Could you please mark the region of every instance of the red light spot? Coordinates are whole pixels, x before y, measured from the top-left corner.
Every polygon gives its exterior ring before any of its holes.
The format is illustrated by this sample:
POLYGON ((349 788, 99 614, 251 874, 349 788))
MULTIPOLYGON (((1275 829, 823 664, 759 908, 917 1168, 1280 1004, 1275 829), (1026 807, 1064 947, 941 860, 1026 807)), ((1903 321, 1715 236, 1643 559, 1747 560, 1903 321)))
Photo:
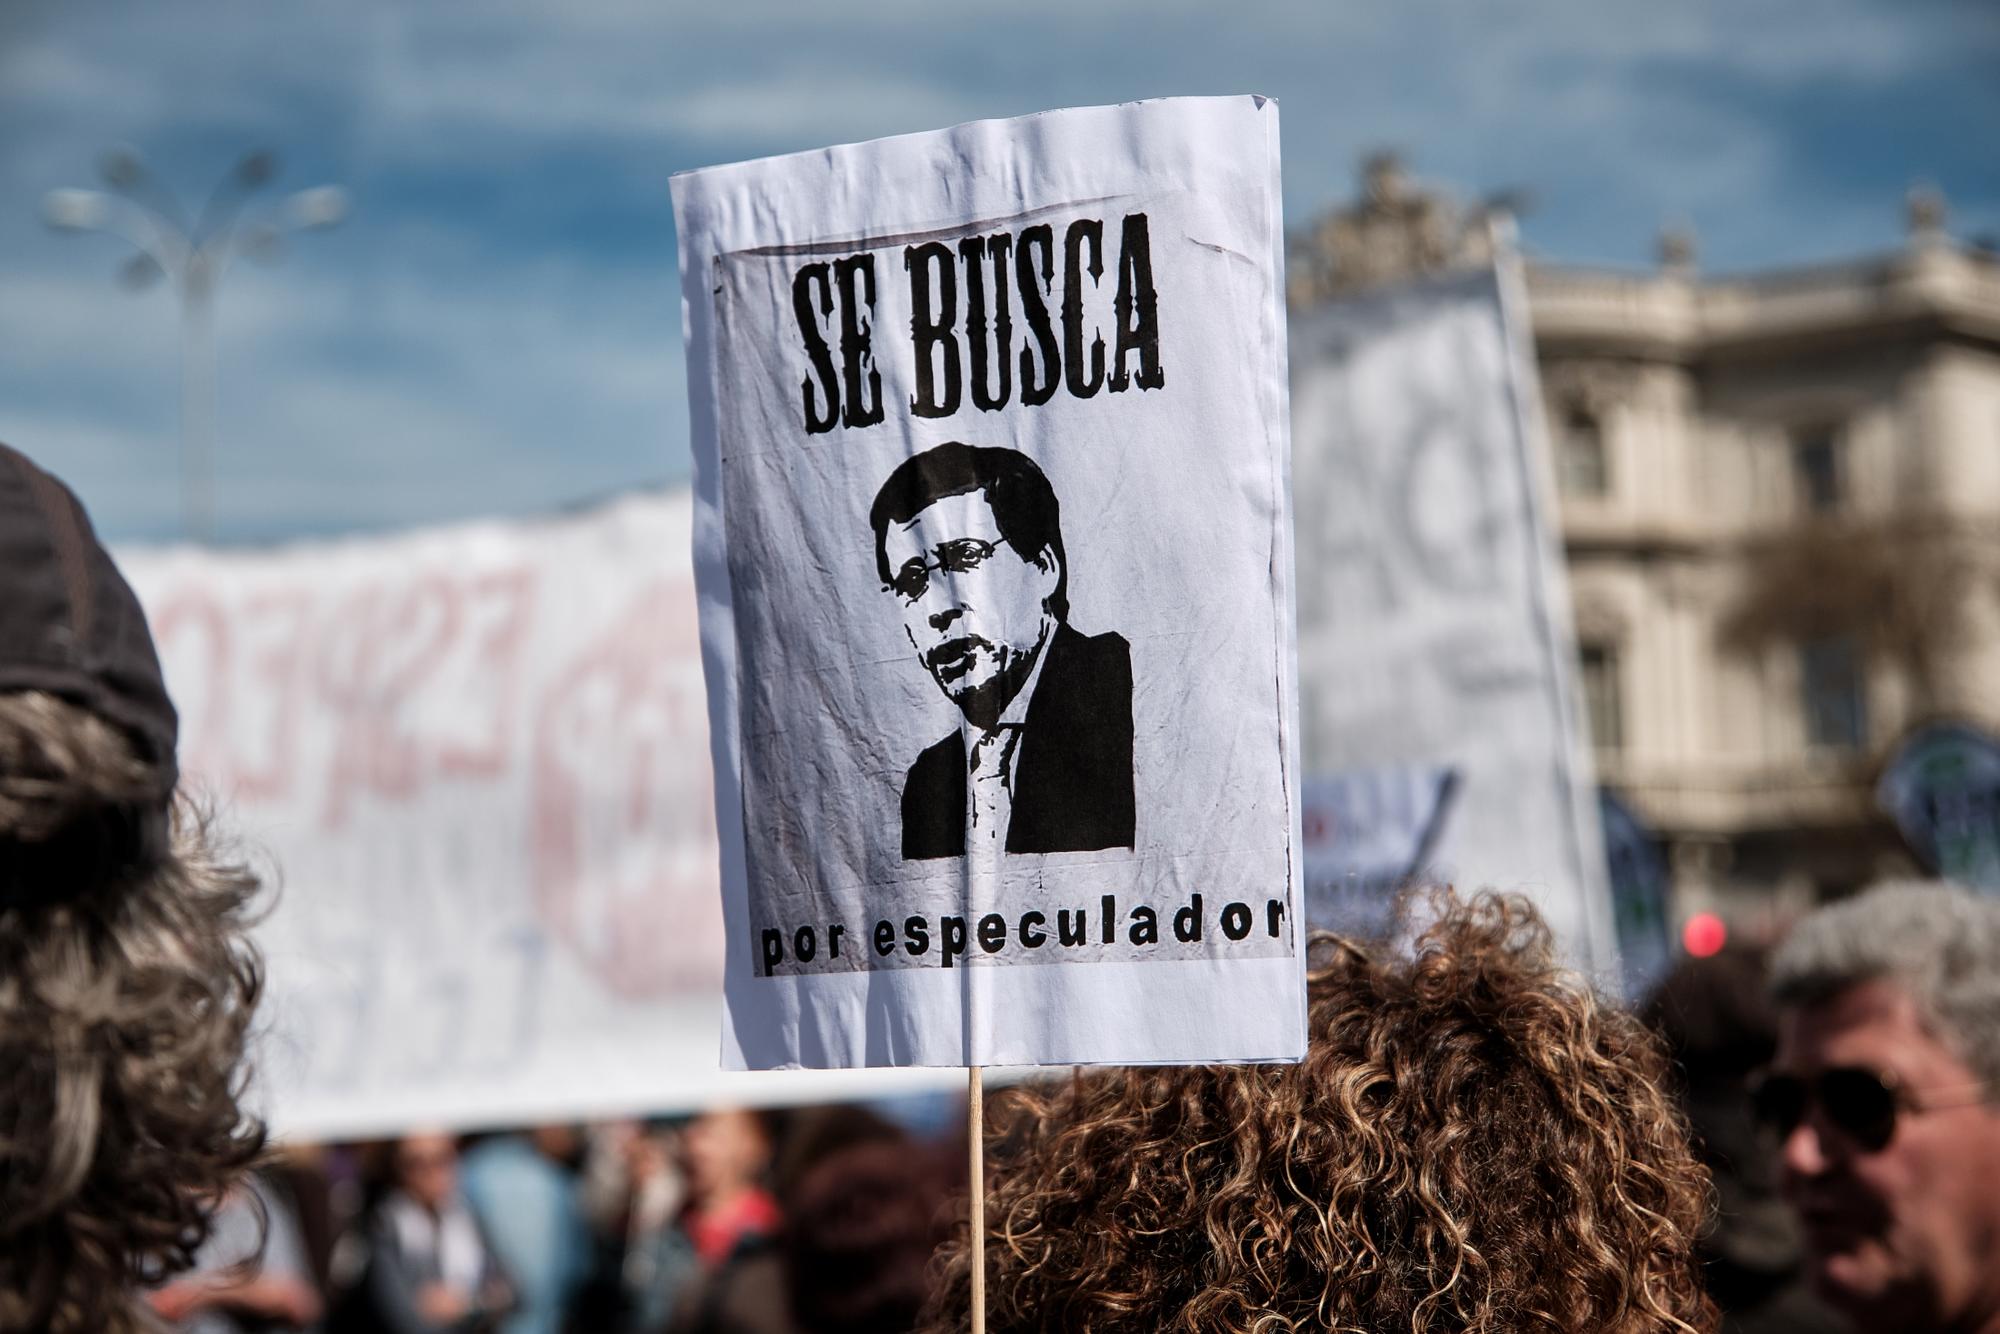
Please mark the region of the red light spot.
POLYGON ((1727 939, 1727 927, 1720 917, 1713 913, 1703 912, 1692 916, 1685 923, 1682 936, 1683 946, 1689 955, 1699 958, 1711 957, 1721 951, 1727 939))

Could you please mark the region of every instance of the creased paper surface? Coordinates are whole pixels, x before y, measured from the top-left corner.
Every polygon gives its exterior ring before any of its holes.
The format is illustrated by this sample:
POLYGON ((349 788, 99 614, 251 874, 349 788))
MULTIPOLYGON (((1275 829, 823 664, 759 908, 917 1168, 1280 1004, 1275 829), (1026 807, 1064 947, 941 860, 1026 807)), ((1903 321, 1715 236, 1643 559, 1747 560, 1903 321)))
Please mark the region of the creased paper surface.
POLYGON ((676 179, 697 467, 695 554, 713 738, 727 942, 724 1061, 748 1066, 1294 1059, 1303 1045, 1289 493, 1276 104, 1231 97, 1060 112, 691 173, 676 179))

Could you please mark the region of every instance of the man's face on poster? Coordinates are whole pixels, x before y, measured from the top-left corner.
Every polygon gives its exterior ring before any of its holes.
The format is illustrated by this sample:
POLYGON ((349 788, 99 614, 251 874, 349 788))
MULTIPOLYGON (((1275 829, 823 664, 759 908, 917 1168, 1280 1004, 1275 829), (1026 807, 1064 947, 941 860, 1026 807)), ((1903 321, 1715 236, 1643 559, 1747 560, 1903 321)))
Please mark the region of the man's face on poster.
POLYGON ((977 491, 936 499, 905 524, 889 524, 883 539, 893 595, 897 600, 912 647, 937 684, 976 725, 993 726, 1025 680, 1055 619, 1046 607, 1061 578, 1061 566, 1053 551, 1046 549, 1028 560, 1006 541, 984 493, 977 491))

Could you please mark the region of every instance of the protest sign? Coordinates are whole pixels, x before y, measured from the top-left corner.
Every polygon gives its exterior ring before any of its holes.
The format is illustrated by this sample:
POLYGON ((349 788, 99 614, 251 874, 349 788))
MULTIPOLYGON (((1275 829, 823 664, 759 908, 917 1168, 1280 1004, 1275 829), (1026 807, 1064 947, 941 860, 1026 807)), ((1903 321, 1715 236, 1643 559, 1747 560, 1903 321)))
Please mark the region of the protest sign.
POLYGON ((1933 873, 1986 892, 2000 891, 2000 743, 1984 729, 1965 723, 1941 722, 1920 726, 1901 742, 1885 767, 1877 786, 1877 804, 1895 823, 1926 868, 1933 873))
POLYGON ((1310 924, 1353 936, 1382 937, 1391 933, 1397 895, 1405 886, 1435 882, 1436 874, 1430 867, 1431 853, 1448 819, 1458 780, 1450 769, 1420 764, 1309 777, 1303 783, 1302 817, 1307 920, 1310 924))
POLYGON ((1612 788, 1599 788, 1600 823, 1603 833, 1625 996, 1636 1005, 1667 977, 1675 959, 1669 911, 1671 879, 1656 835, 1612 788))
POLYGON ((1290 1059, 1303 1051, 1288 489, 1276 106, 1264 98, 1188 99, 1059 112, 695 172, 675 178, 696 460, 695 560, 714 749, 727 944, 725 1062, 746 1067, 1290 1059))
POLYGON ((1546 520, 1539 455, 1531 447, 1536 387, 1512 277, 1506 269, 1428 280, 1298 312, 1290 329, 1299 557, 1299 637, 1305 758, 1309 775, 1435 767, 1457 775, 1453 799, 1432 841, 1425 875, 1470 890, 1491 886, 1535 898, 1579 965, 1609 971, 1616 959, 1593 782, 1571 695, 1573 648, 1561 560, 1546 520))
POLYGON ((256 928, 269 984, 259 1023, 255 1096, 281 1134, 304 1137, 386 1134, 412 1125, 492 1125, 604 1113, 679 1110, 714 1101, 805 1101, 855 1092, 852 1082, 819 1075, 758 1082, 719 1071, 712 1034, 720 1009, 720 909, 689 541, 690 506, 686 493, 635 497, 590 513, 259 549, 134 548, 118 559, 147 608, 180 717, 185 788, 215 811, 219 830, 276 882, 275 908, 256 928))

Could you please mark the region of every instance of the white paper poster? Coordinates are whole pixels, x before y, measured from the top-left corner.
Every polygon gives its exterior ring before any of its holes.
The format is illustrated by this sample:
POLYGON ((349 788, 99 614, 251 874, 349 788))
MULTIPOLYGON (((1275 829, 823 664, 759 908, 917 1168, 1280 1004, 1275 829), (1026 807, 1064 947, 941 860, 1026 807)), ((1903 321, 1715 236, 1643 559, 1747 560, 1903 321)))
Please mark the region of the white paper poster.
POLYGON ((1303 1051, 1290 533, 1276 105, 1250 97, 1176 100, 1032 116, 696 172, 675 178, 696 454, 695 560, 714 743, 727 944, 724 1063, 764 1067, 1293 1059, 1303 1051))
MULTIPOLYGON (((1578 965, 1609 973, 1616 961, 1592 774, 1571 699, 1573 643, 1561 557, 1543 511, 1544 484, 1530 439, 1537 388, 1511 284, 1492 272, 1428 281, 1295 313, 1290 326, 1299 550, 1299 633, 1306 763, 1310 774, 1447 770, 1455 776, 1450 802, 1424 820, 1426 854, 1415 870, 1423 880, 1527 893, 1538 902, 1578 965)), ((1415 829, 1406 808, 1385 815, 1390 826, 1415 829)))
POLYGON ((691 505, 683 493, 633 497, 594 511, 535 521, 468 524, 386 536, 225 551, 183 548, 121 550, 118 561, 145 604, 180 718, 184 784, 216 812, 218 830, 276 882, 274 908, 255 930, 267 966, 252 1093, 280 1134, 297 1137, 384 1135, 415 1125, 497 1125, 598 1114, 675 1111, 714 1102, 784 1102, 893 1091, 879 1074, 865 1089, 828 1074, 756 1079, 719 1070, 713 1034, 720 1011, 721 931, 706 720, 689 549, 691 505))

